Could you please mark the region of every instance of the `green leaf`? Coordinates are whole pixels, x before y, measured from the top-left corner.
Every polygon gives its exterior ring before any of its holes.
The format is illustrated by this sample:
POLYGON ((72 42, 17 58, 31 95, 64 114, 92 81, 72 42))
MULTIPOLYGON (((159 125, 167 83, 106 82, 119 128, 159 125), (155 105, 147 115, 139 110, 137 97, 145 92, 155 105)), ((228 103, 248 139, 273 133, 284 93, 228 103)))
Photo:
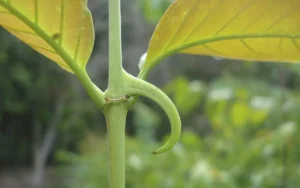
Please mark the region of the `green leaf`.
POLYGON ((142 9, 142 11, 147 20, 154 23, 157 23, 161 17, 164 13, 171 3, 171 0, 150 0, 152 1, 146 0, 142 0, 138 1, 142 9))
POLYGON ((198 54, 228 58, 255 61, 300 62, 300 0, 176 0, 168 9, 163 16, 157 26, 150 42, 147 57, 142 75, 146 74, 152 68, 163 59, 170 55, 178 52, 190 54, 198 54))
POLYGON ((190 82, 184 77, 178 77, 170 82, 165 86, 164 90, 168 95, 172 95, 173 100, 180 113, 184 116, 188 115, 189 113, 199 106, 205 90, 203 83, 197 80, 192 81, 190 82))
POLYGON ((71 72, 74 65, 84 69, 91 54, 94 41, 94 32, 91 14, 87 7, 87 0, 0 0, 0 25, 5 29, 37 51, 55 62, 63 68, 71 72))
POLYGON ((233 124, 237 127, 242 127, 243 125, 247 125, 249 116, 249 108, 247 104, 245 102, 241 101, 238 101, 234 103, 233 104, 231 107, 229 112, 230 118, 233 124))

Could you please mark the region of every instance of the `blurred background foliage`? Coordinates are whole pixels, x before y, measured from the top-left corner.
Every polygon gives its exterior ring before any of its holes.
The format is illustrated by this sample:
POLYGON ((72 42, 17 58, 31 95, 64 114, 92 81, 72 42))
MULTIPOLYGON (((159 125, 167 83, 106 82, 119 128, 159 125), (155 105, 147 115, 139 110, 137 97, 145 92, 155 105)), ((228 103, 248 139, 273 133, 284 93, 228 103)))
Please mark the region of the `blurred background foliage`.
MULTIPOLYGON (((296 64, 245 62, 198 56, 176 55, 167 59, 152 72, 149 80, 160 87, 171 97, 181 114, 183 125, 183 133, 180 141, 170 152, 152 156, 151 151, 155 149, 169 136, 169 122, 162 110, 150 100, 141 99, 128 114, 126 150, 127 171, 126 188, 210 188, 222 187, 227 188, 253 187, 258 188, 269 187, 296 188, 300 187, 300 127, 300 66, 296 64)), ((87 96, 75 78, 29 48, 3 30, 0 30, 0 188, 33 187, 91 188, 107 187, 108 170, 106 132, 104 118, 87 96)), ((158 20, 172 1, 168 0, 128 0, 122 1, 124 68, 136 76, 138 71, 137 65, 139 58, 147 48, 147 44, 158 20)), ((107 81, 107 0, 88 0, 94 17, 96 35, 95 48, 87 69, 92 78, 101 88, 105 88, 107 81)))

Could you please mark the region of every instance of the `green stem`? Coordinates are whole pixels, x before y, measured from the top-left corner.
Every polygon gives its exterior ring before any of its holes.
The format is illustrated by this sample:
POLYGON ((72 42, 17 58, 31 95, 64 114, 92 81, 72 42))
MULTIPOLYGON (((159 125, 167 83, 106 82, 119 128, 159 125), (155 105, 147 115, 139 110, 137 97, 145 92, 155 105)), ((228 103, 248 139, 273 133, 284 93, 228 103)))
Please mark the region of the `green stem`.
POLYGON ((104 114, 106 119, 107 125, 108 134, 109 152, 109 168, 110 174, 109 178, 110 188, 125 188, 125 133, 126 117, 128 109, 126 103, 127 99, 125 96, 124 92, 122 60, 121 27, 121 17, 120 0, 109 0, 109 79, 108 88, 105 93, 107 103, 104 107, 104 114))
POLYGON ((73 70, 75 74, 79 80, 90 97, 95 103, 99 109, 102 109, 105 103, 104 94, 90 79, 86 71, 84 70, 79 70, 79 69, 75 71, 73 70))
POLYGON ((122 72, 123 68, 122 67, 122 59, 121 38, 121 17, 120 0, 109 0, 109 81, 107 94, 112 98, 119 98, 123 96, 124 95, 123 91, 122 72))
POLYGON ((126 117, 128 109, 126 107, 122 102, 117 104, 112 104, 107 106, 104 111, 105 116, 107 125, 108 134, 109 152, 109 160, 110 158, 109 167, 110 170, 109 177, 110 188, 125 188, 125 127, 126 117))
POLYGON ((139 78, 143 80, 146 80, 150 71, 148 67, 144 67, 139 74, 138 77, 139 78))
MULTIPOLYGON (((149 98, 156 102, 165 112, 167 115, 170 121, 171 125, 171 134, 167 142, 160 148, 153 152, 155 154, 161 153, 166 151, 170 149, 176 144, 180 137, 181 129, 181 122, 179 114, 176 107, 169 97, 162 91, 160 89, 153 85, 143 80, 137 78, 130 75, 124 71, 123 73, 124 77, 125 87, 125 91, 126 95, 133 96, 137 96, 141 95, 149 98)), ((132 103, 129 103, 128 106, 131 107, 132 103)))

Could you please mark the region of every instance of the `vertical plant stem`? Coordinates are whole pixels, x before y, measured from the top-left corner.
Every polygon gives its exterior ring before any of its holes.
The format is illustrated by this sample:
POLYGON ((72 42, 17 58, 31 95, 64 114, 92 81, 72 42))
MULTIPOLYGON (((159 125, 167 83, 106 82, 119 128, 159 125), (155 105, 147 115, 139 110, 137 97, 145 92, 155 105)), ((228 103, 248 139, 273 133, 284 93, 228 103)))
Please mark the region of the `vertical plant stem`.
POLYGON ((109 180, 110 188, 125 188, 125 131, 126 117, 128 109, 126 107, 123 103, 118 104, 112 104, 108 106, 105 110, 105 114, 107 126, 108 133, 109 151, 109 160, 110 158, 109 167, 110 171, 109 176, 109 180))
POLYGON ((106 120, 108 133, 109 155, 109 180, 110 188, 125 188, 125 134, 126 116, 128 110, 124 101, 120 101, 118 100, 124 98, 124 92, 122 60, 121 28, 121 15, 120 0, 109 0, 109 75, 108 88, 105 93, 107 103, 104 108, 104 112, 106 120))
POLYGON ((122 59, 121 38, 121 17, 120 0, 109 0, 109 77, 108 92, 110 96, 111 97, 115 98, 122 97, 123 93, 122 71, 122 59))

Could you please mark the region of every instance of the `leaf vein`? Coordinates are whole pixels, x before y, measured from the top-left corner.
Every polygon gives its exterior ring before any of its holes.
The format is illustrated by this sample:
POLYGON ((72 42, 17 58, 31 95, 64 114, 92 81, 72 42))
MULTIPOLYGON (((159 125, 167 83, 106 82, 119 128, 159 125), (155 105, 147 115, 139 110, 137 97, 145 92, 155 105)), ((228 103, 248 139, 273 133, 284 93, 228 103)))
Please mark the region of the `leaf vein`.
MULTIPOLYGON (((172 7, 174 5, 175 6, 172 10, 171 8, 171 13, 167 15, 169 16, 166 18, 166 22, 164 23, 169 23, 169 21, 171 17, 170 15, 172 15, 172 14, 176 9, 176 8, 180 5, 175 3, 177 2, 173 2, 173 5, 172 3, 170 7, 172 7)), ((164 31, 167 24, 165 24, 161 26, 162 29, 160 30, 164 31)), ((159 25, 158 23, 157 28, 159 25)))
MULTIPOLYGON (((217 8, 219 5, 221 0, 219 0, 217 4, 216 2, 216 5, 209 11, 211 12, 208 12, 205 16, 193 29, 190 33, 190 35, 189 33, 183 41, 183 43, 184 45, 187 41, 196 31, 208 18, 217 8)), ((197 0, 199 1, 201 0, 197 0)))
POLYGON ((178 33, 182 27, 185 23, 186 22, 184 22, 186 18, 190 13, 197 5, 200 1, 197 0, 194 5, 193 5, 191 9, 189 9, 187 13, 186 13, 182 19, 181 23, 180 24, 177 28, 176 32, 174 34, 171 38, 169 42, 167 44, 164 50, 162 51, 166 51, 170 45, 171 43, 172 45, 172 43, 176 37, 178 33))
POLYGON ((241 43, 248 49, 252 52, 256 54, 258 53, 251 47, 250 47, 249 43, 248 45, 244 39, 240 39, 241 43))
POLYGON ((210 47, 205 44, 202 44, 202 46, 208 50, 218 54, 220 55, 224 54, 222 53, 221 52, 210 47))
POLYGON ((57 54, 57 52, 43 47, 33 44, 29 43, 25 43, 27 44, 33 48, 37 49, 41 49, 52 53, 55 54, 57 54))
POLYGON ((82 16, 81 19, 80 23, 80 27, 77 40, 76 46, 74 54, 74 60, 77 61, 79 51, 79 47, 80 45, 82 32, 83 28, 84 16, 82 16))
POLYGON ((7 2, 7 1, 0 0, 0 6, 2 6, 8 10, 11 14, 15 16, 19 19, 31 29, 49 45, 56 53, 58 55, 65 61, 60 63, 57 62, 60 66, 65 67, 68 71, 72 72, 72 70, 77 69, 77 62, 74 61, 71 57, 69 53, 67 53, 63 47, 53 40, 53 38, 47 33, 41 27, 37 25, 30 19, 16 8, 8 3, 7 2), (64 66, 63 62, 64 64, 65 62, 68 66, 69 67, 64 66))
POLYGON ((38 36, 37 34, 29 31, 26 31, 11 27, 10 26, 2 25, 3 29, 4 27, 5 29, 11 31, 9 32, 14 32, 23 33, 31 35, 38 36))
POLYGON ((273 28, 282 21, 286 18, 296 10, 300 7, 300 4, 297 5, 297 6, 290 11, 285 14, 282 16, 277 20, 270 25, 264 32, 267 32, 273 28))
POLYGON ((0 11, 0 14, 10 14, 12 13, 8 12, 0 11))
POLYGON ((297 30, 298 32, 300 28, 300 24, 299 24, 295 27, 295 31, 294 29, 293 33, 297 33, 297 30))
POLYGON ((218 36, 229 24, 233 21, 242 13, 253 5, 257 0, 254 0, 250 1, 241 9, 232 17, 217 31, 214 36, 218 36))
POLYGON ((280 0, 275 0, 268 8, 267 10, 260 15, 258 20, 253 20, 253 22, 252 22, 244 29, 242 33, 244 33, 242 34, 246 33, 246 31, 256 23, 261 20, 264 16, 270 12, 273 6, 277 4, 280 0))
POLYGON ((300 52, 300 45, 296 42, 294 38, 291 38, 293 44, 300 52))
POLYGON ((35 24, 39 25, 39 21, 38 10, 38 1, 37 0, 33 0, 34 2, 34 6, 35 20, 35 24))
POLYGON ((279 42, 278 47, 279 52, 283 53, 283 47, 282 38, 279 38, 279 42))
POLYGON ((59 44, 61 45, 63 38, 64 22, 65 6, 65 0, 61 0, 60 9, 61 13, 60 22, 60 33, 59 44))
POLYGON ((220 36, 197 41, 193 42, 183 45, 178 46, 178 47, 171 50, 164 54, 162 54, 159 56, 155 58, 150 62, 148 62, 148 64, 152 64, 154 65, 168 56, 184 50, 195 46, 208 44, 212 42, 224 41, 228 40, 243 39, 250 39, 269 38, 275 38, 294 39, 300 39, 300 35, 292 35, 294 36, 283 34, 285 35, 273 34, 263 34, 259 35, 253 34, 248 34, 246 35, 240 35, 220 36))

